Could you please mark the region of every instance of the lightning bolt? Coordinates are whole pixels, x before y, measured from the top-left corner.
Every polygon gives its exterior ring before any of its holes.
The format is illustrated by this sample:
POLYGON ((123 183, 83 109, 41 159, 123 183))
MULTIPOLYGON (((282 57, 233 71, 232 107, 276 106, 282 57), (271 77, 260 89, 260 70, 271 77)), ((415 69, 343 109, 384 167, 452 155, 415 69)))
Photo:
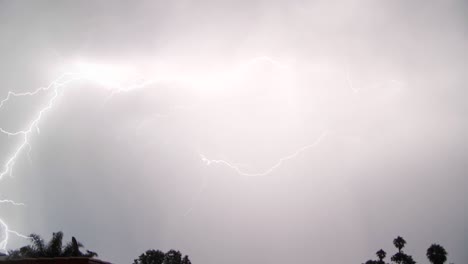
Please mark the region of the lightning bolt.
POLYGON ((0 249, 4 251, 6 251, 7 243, 8 245, 9 235, 10 233, 22 238, 27 239, 31 238, 16 231, 10 229, 6 223, 1 219, 0 220, 0 225, 3 229, 4 235, 3 240, 0 241, 0 249))
POLYGON ((24 96, 32 96, 37 94, 42 91, 47 91, 51 89, 53 90, 53 95, 46 105, 46 106, 41 109, 36 116, 30 123, 28 127, 24 130, 17 131, 13 132, 0 128, 0 132, 9 136, 23 136, 22 141, 4 165, 2 171, 0 171, 0 180, 2 180, 5 175, 12 172, 13 167, 18 157, 23 149, 27 146, 29 146, 29 138, 35 129, 39 134, 40 132, 38 125, 44 113, 51 109, 59 94, 59 89, 67 84, 79 79, 74 77, 70 79, 63 81, 62 82, 63 78, 74 74, 68 73, 62 75, 52 82, 46 87, 40 88, 32 92, 28 93, 19 93, 9 92, 7 97, 1 101, 1 107, 6 102, 13 96, 15 97, 24 96))
POLYGON ((0 200, 0 203, 7 203, 11 204, 15 206, 25 206, 25 204, 23 203, 19 203, 12 200, 6 199, 2 200, 0 200))
POLYGON ((392 79, 384 81, 371 85, 367 87, 356 87, 353 82, 353 79, 349 70, 349 67, 347 67, 345 72, 345 76, 346 82, 349 88, 355 93, 361 92, 363 90, 362 88, 370 90, 383 87, 384 86, 394 84, 399 87, 403 87, 406 86, 406 83, 400 81, 395 79, 392 79))
MULTIPOLYGON (((203 163, 209 166, 213 164, 217 164, 225 166, 235 171, 238 175, 246 177, 259 177, 266 176, 272 173, 281 166, 287 161, 295 158, 303 152, 315 147, 320 144, 323 139, 329 133, 326 129, 314 142, 299 149, 294 152, 279 159, 277 163, 265 170, 260 172, 247 172, 243 170, 237 165, 233 163, 223 160, 215 160, 206 158, 206 156, 200 153, 200 157, 203 163)), ((193 199, 192 205, 187 209, 183 215, 185 217, 189 215, 194 209, 195 203, 200 197, 207 185, 207 179, 204 175, 203 179, 202 184, 198 191, 195 195, 193 199)))
MULTIPOLYGON (((9 173, 11 174, 15 163, 22 150, 29 145, 29 138, 35 129, 39 133, 39 129, 38 125, 45 112, 51 109, 55 101, 59 94, 59 88, 65 86, 65 85, 79 79, 74 77, 75 74, 67 73, 60 76, 49 84, 48 86, 39 88, 31 92, 17 93, 10 91, 8 92, 7 97, 0 101, 0 109, 13 97, 33 96, 45 91, 53 89, 53 95, 46 106, 41 109, 36 116, 30 123, 27 129, 13 132, 0 128, 0 132, 8 136, 23 136, 22 141, 5 163, 1 172, 0 170, 0 180, 2 180, 5 175, 9 173), (64 81, 63 79, 70 76, 73 77, 64 81)), ((2 226, 4 234, 3 240, 0 241, 0 250, 6 251, 10 233, 22 238, 28 239, 29 237, 10 229, 6 223, 0 218, 0 226, 2 226)), ((26 204, 16 202, 12 200, 5 199, 0 201, 0 203, 8 203, 17 206, 23 206, 26 204)))
MULTIPOLYGON (((80 73, 69 72, 61 75, 50 83, 48 86, 39 88, 31 92, 16 93, 16 92, 9 91, 6 97, 0 101, 0 109, 11 99, 14 97, 19 97, 34 96, 42 92, 46 92, 51 91, 52 95, 44 107, 40 109, 33 119, 29 123, 26 129, 17 131, 9 131, 0 127, 0 133, 4 134, 10 137, 19 136, 23 137, 20 143, 13 152, 4 164, 3 168, 0 172, 0 181, 8 174, 12 175, 14 165, 23 150, 27 147, 31 148, 29 141, 34 131, 40 134, 39 124, 44 114, 52 109, 60 93, 61 89, 74 82, 81 80, 90 80, 100 84, 106 84, 105 80, 98 78, 96 78, 92 75, 80 73)), ((28 239, 29 237, 10 229, 6 223, 0 218, 0 226, 2 226, 4 235, 3 240, 0 241, 0 249, 6 251, 9 238, 9 234, 13 234, 21 238, 28 239)), ((0 200, 0 203, 8 203, 17 206, 24 206, 25 204, 6 199, 4 200, 0 200)))
POLYGON ((297 150, 293 153, 283 157, 279 159, 277 163, 265 170, 260 172, 248 172, 244 171, 238 166, 227 161, 223 160, 211 160, 207 158, 202 154, 200 155, 203 162, 208 166, 215 164, 220 164, 228 167, 229 168, 234 170, 237 174, 241 176, 252 177, 266 176, 274 172, 278 168, 285 162, 292 159, 296 158, 301 153, 318 145, 328 133, 326 129, 313 143, 305 146, 297 150))

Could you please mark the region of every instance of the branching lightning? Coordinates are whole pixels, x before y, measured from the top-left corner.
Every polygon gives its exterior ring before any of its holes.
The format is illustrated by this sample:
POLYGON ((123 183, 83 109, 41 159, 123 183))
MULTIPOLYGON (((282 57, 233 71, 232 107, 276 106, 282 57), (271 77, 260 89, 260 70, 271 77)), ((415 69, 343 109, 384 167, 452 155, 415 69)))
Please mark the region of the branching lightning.
MULTIPOLYGON (((52 82, 46 87, 39 88, 32 92, 18 93, 9 91, 6 98, 0 101, 0 108, 13 97, 33 96, 44 91, 53 90, 53 95, 46 106, 41 109, 36 116, 30 123, 27 129, 13 132, 0 128, 0 132, 8 136, 21 136, 23 137, 21 142, 14 151, 12 155, 8 158, 3 167, 3 169, 0 173, 0 181, 7 173, 12 173, 13 167, 18 157, 23 149, 28 146, 30 147, 29 142, 29 138, 35 129, 39 133, 40 131, 38 125, 44 113, 52 108, 55 101, 59 93, 58 89, 63 86, 75 80, 73 77, 65 81, 62 80, 70 74, 64 74, 52 82)), ((29 237, 10 229, 6 223, 0 218, 0 225, 2 226, 4 234, 3 240, 0 241, 0 250, 6 251, 10 233, 22 238, 28 239, 29 237)), ((0 203, 8 203, 17 206, 23 206, 26 204, 7 199, 5 199, 0 201, 0 203)))
MULTIPOLYGON (((91 79, 89 74, 75 73, 69 73, 64 73, 49 84, 48 86, 39 88, 31 92, 17 93, 9 91, 7 96, 2 100, 0 102, 0 110, 12 97, 17 97, 34 96, 42 92, 52 91, 52 95, 44 107, 40 109, 33 119, 29 123, 26 129, 17 131, 8 131, 4 128, 0 128, 0 132, 8 136, 21 136, 22 140, 4 164, 2 169, 0 172, 0 180, 4 178, 5 175, 10 174, 11 176, 15 163, 23 150, 30 145, 29 140, 34 131, 40 134, 39 124, 44 114, 53 108, 55 102, 59 95, 60 89, 65 87, 73 82, 84 79, 93 80, 99 83, 103 80, 97 78, 91 79)), ((0 250, 6 251, 10 233, 22 238, 29 239, 29 237, 10 229, 8 225, 0 218, 0 224, 3 230, 3 238, 0 242, 0 250)), ((5 199, 0 201, 0 203, 6 203, 18 206, 23 206, 26 204, 16 202, 12 200, 5 199)))
POLYGON ((0 171, 0 181, 7 174, 12 172, 13 167, 17 159, 21 152, 25 147, 29 145, 29 138, 35 129, 39 134, 40 132, 38 125, 44 113, 52 108, 59 94, 59 89, 64 86, 73 81, 77 80, 77 78, 72 78, 68 80, 63 81, 62 79, 67 76, 72 74, 64 74, 52 82, 46 87, 40 88, 32 92, 28 93, 17 93, 9 92, 7 98, 2 100, 2 106, 12 96, 18 97, 21 96, 32 96, 39 93, 41 91, 53 90, 53 95, 46 105, 46 106, 41 109, 33 120, 29 124, 25 130, 22 130, 13 132, 0 128, 0 132, 8 136, 16 136, 20 135, 23 137, 21 142, 10 157, 6 162, 3 167, 2 171, 0 171))
POLYGON ((9 235, 10 233, 22 238, 29 239, 30 237, 23 235, 16 231, 10 229, 6 223, 1 219, 0 220, 0 225, 3 229, 4 238, 0 241, 0 250, 6 251, 7 246, 9 238, 9 235))

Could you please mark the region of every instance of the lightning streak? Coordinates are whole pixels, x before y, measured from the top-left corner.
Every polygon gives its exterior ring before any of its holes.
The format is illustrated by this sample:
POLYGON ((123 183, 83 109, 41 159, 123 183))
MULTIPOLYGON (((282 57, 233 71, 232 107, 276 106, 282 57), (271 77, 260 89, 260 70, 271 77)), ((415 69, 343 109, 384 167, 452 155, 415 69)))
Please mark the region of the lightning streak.
MULTIPOLYGON (((73 82, 81 80, 91 80, 96 82, 102 84, 102 80, 94 77, 87 74, 83 74, 70 72, 63 74, 51 82, 48 86, 39 88, 31 92, 16 93, 9 90, 7 97, 0 101, 0 110, 4 105, 4 104, 14 97, 34 96, 42 92, 46 92, 52 89, 52 95, 43 108, 39 110, 39 111, 31 121, 25 130, 15 131, 8 131, 3 128, 0 128, 0 132, 8 136, 22 136, 22 140, 5 163, 2 170, 0 172, 0 181, 9 173, 11 175, 16 161, 23 150, 28 146, 31 150, 29 140, 34 131, 40 134, 39 123, 46 112, 52 109, 60 93, 60 89, 65 87, 73 82)), ((0 241, 0 250, 6 251, 10 233, 13 234, 21 238, 28 239, 29 237, 10 229, 6 223, 0 218, 0 225, 3 229, 3 240, 0 241)), ((0 200, 0 203, 8 203, 17 206, 24 206, 25 204, 6 199, 4 200, 0 200)))
MULTIPOLYGON (((246 177, 257 177, 266 176, 274 172, 278 168, 285 162, 294 158, 301 154, 301 153, 318 145, 328 133, 326 129, 313 143, 305 146, 297 150, 293 153, 289 155, 283 157, 279 159, 277 163, 272 166, 264 171, 252 173, 253 172, 247 172, 243 170, 237 165, 233 163, 223 160, 211 160, 207 158, 202 154, 200 154, 201 160, 208 166, 214 164, 218 164, 223 165, 235 171, 238 175, 246 177)), ((206 177, 204 177, 200 188, 193 198, 194 201, 198 200, 206 187, 206 177)), ((195 202, 189 207, 184 214, 184 217, 188 216, 193 210, 195 206, 195 202)))
POLYGON ((270 174, 280 167, 284 162, 292 159, 296 157, 301 153, 305 151, 318 145, 322 140, 328 133, 326 129, 312 144, 304 146, 293 153, 282 158, 275 164, 269 168, 262 172, 255 172, 255 173, 243 171, 242 169, 235 165, 231 163, 224 160, 212 160, 208 159, 202 154, 201 157, 202 161, 208 166, 212 164, 220 164, 228 167, 232 169, 242 176, 251 177, 265 176, 270 174))
POLYGON ((4 235, 3 240, 0 241, 0 250, 6 251, 7 243, 8 245, 9 235, 10 233, 22 238, 27 239, 31 238, 16 231, 10 229, 6 223, 1 219, 0 220, 0 225, 3 229, 4 235))
POLYGON ((23 203, 19 203, 12 200, 6 199, 2 200, 0 200, 0 203, 7 203, 17 206, 25 206, 25 204, 23 203))
POLYGON ((59 82, 66 76, 71 74, 69 73, 61 76, 52 82, 46 87, 37 89, 34 92, 17 94, 10 92, 7 97, 7 99, 2 100, 2 104, 7 101, 10 95, 17 96, 31 96, 36 94, 42 91, 46 91, 53 88, 53 95, 44 108, 41 109, 36 116, 30 123, 28 127, 24 130, 13 132, 7 131, 0 127, 0 132, 9 136, 15 136, 22 135, 23 138, 20 144, 13 153, 3 166, 3 170, 0 173, 0 181, 7 174, 12 172, 13 167, 17 159, 21 152, 25 147, 29 145, 29 138, 35 129, 39 133, 40 131, 38 125, 44 113, 52 108, 59 94, 59 88, 79 79, 80 78, 72 78, 63 82, 59 82))
MULTIPOLYGON (((0 173, 0 181, 7 174, 12 173, 13 167, 17 159, 21 152, 26 146, 30 147, 29 142, 29 137, 35 129, 39 133, 38 125, 44 113, 52 108, 54 102, 58 96, 59 92, 58 89, 63 86, 75 80, 75 78, 72 78, 62 83, 63 78, 71 74, 64 74, 49 84, 48 86, 39 88, 32 92, 16 93, 10 91, 5 99, 0 101, 0 108, 13 97, 33 96, 42 92, 52 89, 54 90, 53 95, 46 106, 40 110, 36 116, 30 123, 30 124, 26 130, 11 132, 0 127, 0 132, 9 136, 23 136, 23 140, 3 166, 3 169, 0 173)), ((2 226, 4 235, 2 240, 0 242, 0 250, 6 251, 10 233, 22 238, 28 239, 29 237, 10 229, 6 223, 0 218, 0 226, 2 226)), ((5 199, 0 201, 0 203, 8 203, 17 206, 24 206, 24 203, 19 203, 12 200, 5 199)))

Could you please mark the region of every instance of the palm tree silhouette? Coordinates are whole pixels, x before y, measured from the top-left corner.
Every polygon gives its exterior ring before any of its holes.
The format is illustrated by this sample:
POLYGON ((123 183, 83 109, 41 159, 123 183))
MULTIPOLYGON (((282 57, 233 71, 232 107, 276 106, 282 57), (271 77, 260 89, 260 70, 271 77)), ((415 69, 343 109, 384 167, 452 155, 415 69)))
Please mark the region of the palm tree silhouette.
POLYGON ((447 253, 445 249, 441 246, 437 244, 432 244, 427 250, 427 251, 426 255, 430 262, 434 264, 443 264, 447 259, 447 253))
POLYGON ((384 263, 383 259, 386 257, 386 252, 382 249, 380 249, 380 250, 376 252, 376 254, 379 259, 379 263, 384 263))
POLYGON ((404 247, 406 243, 406 241, 401 237, 399 236, 393 240, 394 247, 395 246, 398 250, 398 252, 391 257, 391 261, 392 261, 399 264, 416 264, 416 263, 410 255, 404 253, 402 250, 404 247))
POLYGON ((44 241, 39 235, 35 234, 30 234, 31 245, 25 246, 17 250, 9 251, 9 259, 28 258, 43 258, 66 257, 95 257, 99 254, 88 250, 84 253, 79 250, 84 246, 73 237, 71 242, 67 243, 65 247, 62 246, 63 237, 63 233, 59 231, 60 232, 53 233, 52 237, 47 244, 44 241))
POLYGON ((405 246, 406 242, 402 237, 399 236, 393 240, 393 243, 400 253, 401 253, 402 248, 405 246))

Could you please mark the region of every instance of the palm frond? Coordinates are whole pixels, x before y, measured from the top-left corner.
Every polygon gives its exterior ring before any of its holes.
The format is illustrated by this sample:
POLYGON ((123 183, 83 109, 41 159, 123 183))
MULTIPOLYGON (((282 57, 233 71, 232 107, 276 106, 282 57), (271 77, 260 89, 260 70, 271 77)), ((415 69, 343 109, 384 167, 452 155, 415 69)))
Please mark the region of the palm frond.
POLYGON ((54 233, 53 233, 52 237, 48 244, 47 244, 45 252, 47 257, 53 257, 60 256, 62 252, 62 247, 63 233, 59 231, 60 232, 54 233))

